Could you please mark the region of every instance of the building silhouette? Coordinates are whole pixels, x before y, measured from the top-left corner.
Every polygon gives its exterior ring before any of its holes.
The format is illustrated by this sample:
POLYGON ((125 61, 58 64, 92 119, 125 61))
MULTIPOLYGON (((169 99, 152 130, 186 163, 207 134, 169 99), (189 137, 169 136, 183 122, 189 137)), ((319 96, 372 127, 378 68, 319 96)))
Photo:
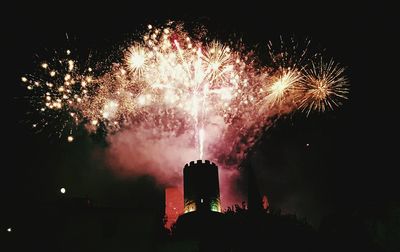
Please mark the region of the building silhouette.
POLYGON ((218 167, 213 163, 208 160, 203 161, 199 160, 196 162, 192 161, 188 164, 186 164, 183 170, 184 176, 184 213, 187 213, 195 211, 206 211, 221 212, 220 195, 218 173, 218 167))

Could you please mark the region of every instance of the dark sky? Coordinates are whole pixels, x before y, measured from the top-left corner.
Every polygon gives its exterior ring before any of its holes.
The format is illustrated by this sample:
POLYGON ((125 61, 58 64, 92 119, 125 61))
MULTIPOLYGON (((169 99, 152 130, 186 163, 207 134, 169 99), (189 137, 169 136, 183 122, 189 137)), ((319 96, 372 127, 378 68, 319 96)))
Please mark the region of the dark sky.
POLYGON ((346 66, 351 86, 350 100, 336 111, 323 114, 312 114, 307 118, 301 113, 282 119, 263 136, 263 141, 256 149, 252 161, 262 190, 269 196, 271 204, 307 217, 317 224, 322 215, 347 207, 361 207, 365 204, 387 201, 395 196, 395 186, 396 148, 397 128, 393 121, 397 114, 394 96, 396 81, 393 61, 395 50, 393 38, 398 35, 398 29, 394 29, 395 20, 390 7, 370 4, 353 6, 335 1, 317 5, 309 3, 276 3, 252 4, 247 0, 239 4, 227 3, 218 5, 199 1, 176 5, 168 2, 161 5, 154 3, 147 6, 116 4, 92 5, 66 4, 62 6, 28 5, 9 7, 10 18, 2 17, 3 30, 2 41, 3 69, 2 73, 3 103, 2 120, 3 160, 1 181, 2 205, 11 213, 18 209, 56 198, 59 194, 59 188, 65 186, 72 196, 90 196, 102 204, 131 205, 145 205, 151 208, 152 204, 144 195, 153 200, 157 192, 150 178, 121 180, 114 177, 102 164, 102 142, 87 136, 72 144, 66 144, 59 140, 50 138, 43 134, 35 135, 22 121, 26 119, 27 106, 21 96, 26 94, 20 83, 20 76, 35 70, 35 54, 71 46, 84 52, 90 49, 97 51, 112 50, 114 45, 122 45, 133 32, 139 31, 149 23, 163 23, 167 19, 203 23, 214 33, 222 37, 235 34, 251 47, 262 47, 268 40, 277 39, 279 35, 294 35, 299 38, 310 37, 314 45, 326 49, 327 54, 346 66), (70 41, 64 39, 67 31, 70 41))

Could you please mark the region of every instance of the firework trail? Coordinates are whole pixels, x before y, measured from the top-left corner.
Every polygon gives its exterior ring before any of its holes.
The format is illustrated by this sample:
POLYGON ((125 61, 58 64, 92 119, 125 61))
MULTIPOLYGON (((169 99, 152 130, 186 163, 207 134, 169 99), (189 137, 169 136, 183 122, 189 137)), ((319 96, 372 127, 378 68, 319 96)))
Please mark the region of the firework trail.
MULTIPOLYGON (((118 135, 127 130, 135 135, 134 140, 140 142, 148 141, 169 145, 176 140, 185 143, 182 149, 191 149, 191 159, 204 158, 213 160, 225 167, 236 166, 245 156, 247 151, 256 143, 264 129, 271 125, 276 118, 297 110, 303 110, 308 114, 312 111, 322 112, 339 106, 348 93, 348 83, 342 68, 332 60, 325 64, 320 57, 307 57, 308 41, 305 48, 294 53, 295 45, 288 49, 282 46, 278 51, 272 49, 272 43, 268 44, 271 62, 266 66, 257 65, 253 54, 244 52, 241 48, 234 48, 215 40, 210 42, 203 36, 192 36, 184 30, 182 24, 168 24, 163 27, 157 28, 150 25, 143 36, 124 51, 124 57, 120 62, 114 63, 106 73, 100 74, 90 67, 82 68, 68 50, 65 54, 65 59, 56 59, 49 62, 43 62, 37 74, 22 76, 22 81, 30 92, 32 105, 42 118, 32 125, 37 128, 62 125, 56 132, 70 142, 74 141, 74 130, 82 125, 91 133, 103 127, 108 133, 109 137, 121 140, 118 135), (147 133, 145 138, 141 134, 147 133)), ((158 152, 168 151, 169 147, 157 149, 158 152)))

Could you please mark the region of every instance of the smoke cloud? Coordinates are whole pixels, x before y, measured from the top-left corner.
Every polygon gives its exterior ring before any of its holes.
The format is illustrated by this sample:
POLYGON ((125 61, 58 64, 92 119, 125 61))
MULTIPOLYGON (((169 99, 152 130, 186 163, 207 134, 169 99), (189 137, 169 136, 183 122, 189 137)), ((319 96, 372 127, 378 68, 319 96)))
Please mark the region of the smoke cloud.
MULTIPOLYGON (((146 128, 143 124, 141 125, 120 131, 116 134, 108 136, 109 147, 106 152, 106 159, 109 165, 118 176, 139 176, 148 175, 154 177, 158 183, 166 187, 175 186, 182 186, 183 180, 183 168, 185 164, 193 160, 199 159, 199 152, 197 134, 194 130, 188 130, 178 135, 170 131, 155 130, 154 128, 146 128)), ((235 184, 238 178, 239 173, 235 167, 225 165, 224 163, 220 162, 222 154, 231 148, 224 143, 224 131, 227 129, 222 117, 214 116, 207 119, 207 124, 203 127, 206 133, 204 141, 204 158, 215 162, 219 167, 219 174, 221 197, 222 204, 224 208, 239 202, 243 200, 241 193, 237 191, 235 184)))

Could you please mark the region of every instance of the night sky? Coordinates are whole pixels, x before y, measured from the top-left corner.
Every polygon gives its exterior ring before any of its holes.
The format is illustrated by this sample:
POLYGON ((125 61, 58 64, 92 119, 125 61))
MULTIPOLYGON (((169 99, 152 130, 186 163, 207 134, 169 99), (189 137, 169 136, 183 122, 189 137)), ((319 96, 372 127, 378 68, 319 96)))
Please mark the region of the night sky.
POLYGON ((160 189, 151 177, 137 178, 116 178, 104 163, 102 154, 106 148, 101 136, 81 135, 78 141, 69 144, 63 139, 49 136, 45 133, 35 134, 24 121, 30 109, 23 97, 27 93, 20 81, 22 74, 34 72, 38 63, 36 55, 51 56, 54 50, 71 48, 82 53, 108 51, 122 45, 137 31, 141 31, 149 23, 163 24, 167 19, 202 23, 214 34, 224 39, 234 36, 243 38, 244 43, 251 48, 264 48, 268 40, 276 40, 281 35, 302 38, 311 38, 313 46, 324 49, 326 53, 345 66, 351 89, 348 101, 340 108, 323 114, 314 113, 307 116, 299 112, 282 118, 265 133, 251 158, 261 191, 267 195, 272 206, 305 217, 317 226, 322 216, 346 208, 361 208, 365 205, 385 203, 396 197, 395 173, 397 154, 397 124, 392 122, 398 114, 396 100, 392 98, 399 80, 394 75, 399 71, 392 71, 395 48, 393 39, 398 33, 398 28, 394 29, 395 20, 388 6, 364 5, 353 6, 333 1, 318 6, 311 4, 274 4, 266 3, 264 7, 244 1, 238 5, 229 3, 212 6, 206 2, 186 3, 187 7, 169 4, 152 4, 146 7, 118 5, 84 6, 68 4, 58 7, 26 6, 22 9, 11 7, 12 19, 2 18, 2 23, 7 27, 3 30, 2 43, 7 43, 2 48, 2 133, 2 164, 1 189, 2 207, 11 218, 17 218, 18 214, 59 197, 61 187, 65 187, 69 196, 92 198, 98 205, 108 205, 150 208, 157 205, 154 201, 160 200, 160 189))

